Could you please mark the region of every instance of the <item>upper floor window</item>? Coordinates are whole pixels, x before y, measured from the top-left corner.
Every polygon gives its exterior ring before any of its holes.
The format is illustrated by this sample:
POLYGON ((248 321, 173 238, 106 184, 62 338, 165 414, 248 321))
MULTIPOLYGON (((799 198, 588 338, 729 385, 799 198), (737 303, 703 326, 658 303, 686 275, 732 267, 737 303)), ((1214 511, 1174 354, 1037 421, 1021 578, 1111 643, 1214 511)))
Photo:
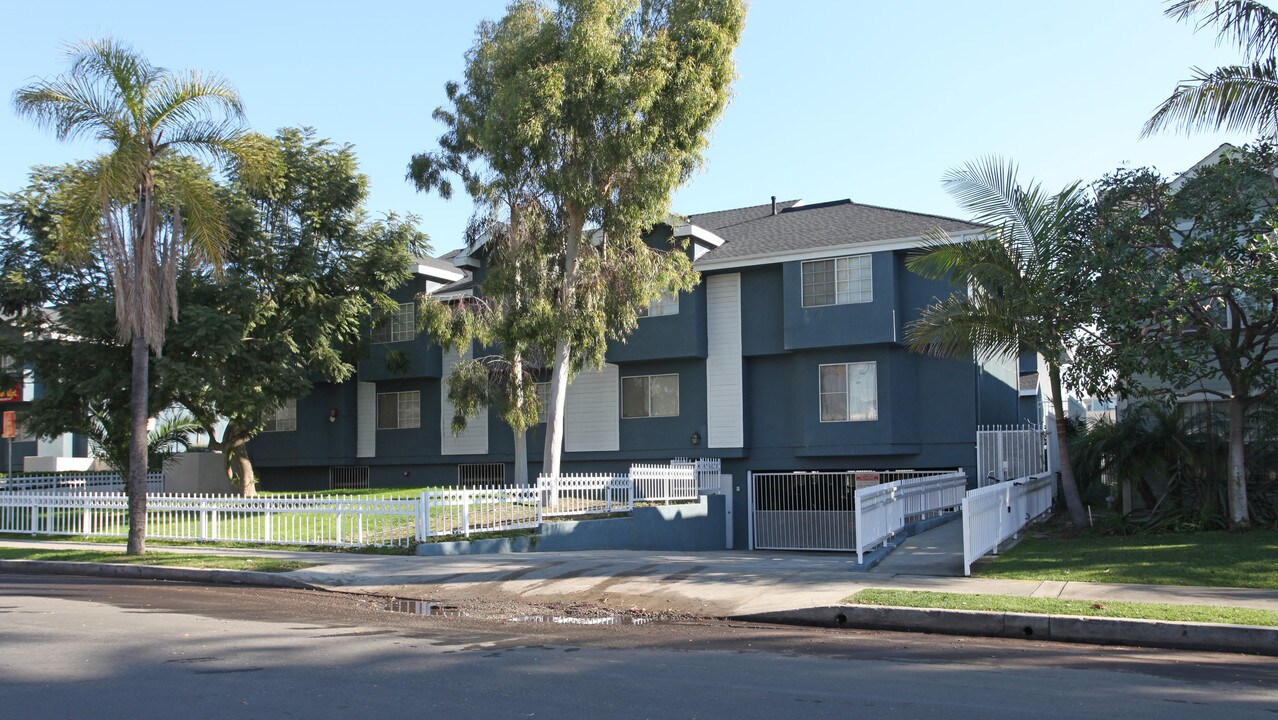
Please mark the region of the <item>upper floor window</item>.
POLYGON ((871 255, 859 255, 802 262, 802 307, 811 307, 871 302, 873 298, 871 255))
POLYGON ((873 421, 878 419, 876 362, 859 362, 855 363, 825 364, 819 366, 819 401, 821 422, 873 421))
POLYGON ((267 418, 263 432, 295 431, 297 427, 297 399, 291 399, 280 405, 272 416, 267 418))
POLYGON ((407 303, 400 303, 396 312, 384 319, 373 328, 371 339, 372 343, 385 343, 411 340, 416 336, 415 303, 409 302, 407 303))
POLYGON ((393 429, 416 428, 420 427, 420 391, 406 391, 404 392, 377 393, 377 430, 393 429))
POLYGON ((538 423, 543 423, 547 421, 550 405, 550 394, 551 382, 539 382, 534 384, 534 388, 538 404, 538 423))
POLYGON ((637 310, 637 317, 649 317, 673 315, 678 314, 679 310, 679 301, 678 294, 667 291, 663 291, 661 295, 656 299, 652 300, 647 306, 641 307, 637 310))
POLYGON ((668 417, 679 415, 679 374, 661 375, 625 377, 621 379, 622 407, 622 418, 668 417))

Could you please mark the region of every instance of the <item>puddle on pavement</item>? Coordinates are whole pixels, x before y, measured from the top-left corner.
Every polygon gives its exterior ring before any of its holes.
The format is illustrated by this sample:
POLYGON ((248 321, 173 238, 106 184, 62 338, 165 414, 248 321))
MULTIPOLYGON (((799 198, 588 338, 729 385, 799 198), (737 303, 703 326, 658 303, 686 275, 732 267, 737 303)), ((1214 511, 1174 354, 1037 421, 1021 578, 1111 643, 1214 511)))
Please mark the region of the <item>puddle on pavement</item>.
POLYGON ((447 617, 463 617, 467 614, 455 606, 444 605, 427 601, 395 598, 389 598, 386 602, 384 609, 391 612, 428 616, 447 617))
MULTIPOLYGON (((531 614, 505 618, 506 622, 601 626, 627 626, 646 625, 659 621, 650 617, 628 613, 611 615, 586 617, 546 614, 531 614)), ((467 617, 483 619, 484 616, 466 612, 455 606, 441 604, 429 601, 397 598, 387 598, 384 602, 383 609, 392 612, 424 616, 445 617, 467 617)), ((491 617, 487 619, 498 620, 502 618, 491 617)))
POLYGON ((510 618, 508 622, 529 623, 545 623, 599 626, 616 625, 643 625, 653 622, 650 618, 630 615, 615 615, 599 617, 578 617, 547 615, 527 615, 510 618))

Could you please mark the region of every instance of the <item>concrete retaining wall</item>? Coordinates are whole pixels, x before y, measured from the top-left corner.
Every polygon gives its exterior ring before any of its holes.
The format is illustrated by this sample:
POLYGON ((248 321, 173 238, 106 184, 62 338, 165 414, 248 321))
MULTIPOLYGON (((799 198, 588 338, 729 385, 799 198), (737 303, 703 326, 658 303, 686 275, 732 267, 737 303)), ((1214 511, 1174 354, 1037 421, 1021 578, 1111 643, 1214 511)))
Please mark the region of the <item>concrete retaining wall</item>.
POLYGON ((423 543, 417 546, 417 554, 427 556, 500 553, 599 550, 665 550, 676 551, 721 550, 725 548, 726 503, 723 495, 701 496, 699 503, 635 508, 630 516, 617 518, 575 521, 544 522, 533 537, 498 538, 451 542, 423 543))

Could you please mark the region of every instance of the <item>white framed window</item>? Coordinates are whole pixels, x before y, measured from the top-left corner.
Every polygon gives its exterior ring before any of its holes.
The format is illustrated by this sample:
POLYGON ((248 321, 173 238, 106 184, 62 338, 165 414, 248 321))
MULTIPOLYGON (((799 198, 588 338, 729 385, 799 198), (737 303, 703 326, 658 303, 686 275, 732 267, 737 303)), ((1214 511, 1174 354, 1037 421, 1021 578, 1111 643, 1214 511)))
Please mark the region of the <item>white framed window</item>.
POLYGON ((825 364, 819 365, 819 405, 821 422, 873 421, 878 419, 877 384, 876 362, 858 362, 856 363, 825 364))
POLYGON ((806 261, 802 263, 802 307, 812 307, 871 302, 873 298, 871 255, 859 255, 821 260, 806 261))
POLYGON ((622 418, 670 417, 679 415, 679 374, 658 375, 623 377, 621 381, 622 409, 622 418))
POLYGON ((679 299, 678 294, 667 291, 663 291, 659 297, 651 301, 648 306, 640 307, 637 311, 637 317, 652 317, 674 315, 678 314, 679 310, 679 299))
POLYGON ((416 428, 420 427, 420 391, 407 391, 403 392, 377 393, 377 430, 416 428))
POLYGON ((384 319, 373 328, 371 339, 372 343, 386 343, 412 340, 416 336, 415 303, 409 302, 407 303, 400 303, 396 312, 384 319))
POLYGON ((297 427, 297 399, 291 399, 280 405, 275 411, 273 416, 267 418, 263 432, 272 432, 295 431, 297 427))
POLYGON ((546 423, 550 405, 550 394, 551 382, 539 382, 534 384, 534 389, 538 403, 538 423, 546 423))

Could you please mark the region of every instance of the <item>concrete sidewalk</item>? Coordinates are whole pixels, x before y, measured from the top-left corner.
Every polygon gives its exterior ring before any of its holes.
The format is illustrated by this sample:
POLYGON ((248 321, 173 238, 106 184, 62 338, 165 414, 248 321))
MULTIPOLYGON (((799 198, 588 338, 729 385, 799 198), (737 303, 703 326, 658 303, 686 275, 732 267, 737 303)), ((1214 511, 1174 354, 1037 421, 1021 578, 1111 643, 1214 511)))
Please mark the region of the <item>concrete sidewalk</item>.
MULTIPOLYGON (((511 600, 541 604, 582 602, 622 609, 635 608, 720 617, 744 616, 837 605, 859 590, 870 587, 1095 600, 1222 605, 1278 610, 1278 590, 1153 586, 1073 582, 1006 580, 941 576, 892 571, 887 561, 874 573, 851 573, 854 558, 832 554, 722 551, 701 552, 584 551, 430 557, 217 548, 215 553, 280 557, 313 563, 317 566, 287 573, 283 576, 333 591, 389 595, 439 602, 493 601, 511 600)), ((105 549, 114 545, 4 540, 0 546, 105 549)), ((209 552, 209 548, 163 548, 167 552, 209 552)))

